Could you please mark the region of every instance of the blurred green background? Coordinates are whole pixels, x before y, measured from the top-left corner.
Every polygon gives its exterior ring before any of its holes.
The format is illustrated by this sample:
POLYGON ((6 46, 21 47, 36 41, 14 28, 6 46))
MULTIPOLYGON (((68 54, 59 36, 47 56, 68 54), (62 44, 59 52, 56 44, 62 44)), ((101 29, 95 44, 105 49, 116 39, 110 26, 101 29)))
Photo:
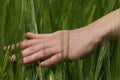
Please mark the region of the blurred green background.
POLYGON ((45 68, 43 68, 39 67, 38 62, 32 64, 26 65, 22 65, 21 62, 21 50, 18 48, 13 51, 9 50, 5 51, 3 49, 4 46, 14 44, 23 40, 25 40, 25 33, 27 32, 42 33, 49 33, 54 32, 59 30, 74 29, 82 27, 89 24, 105 15, 110 12, 116 9, 120 8, 120 0, 0 0, 0 80, 120 80, 120 62, 119 64, 120 58, 120 36, 115 39, 110 41, 106 41, 101 44, 101 46, 96 47, 90 56, 82 60, 78 60, 71 63, 66 62, 62 62, 51 67, 45 68), (9 61, 9 56, 11 56, 14 52, 17 56, 17 62, 13 63, 9 61))

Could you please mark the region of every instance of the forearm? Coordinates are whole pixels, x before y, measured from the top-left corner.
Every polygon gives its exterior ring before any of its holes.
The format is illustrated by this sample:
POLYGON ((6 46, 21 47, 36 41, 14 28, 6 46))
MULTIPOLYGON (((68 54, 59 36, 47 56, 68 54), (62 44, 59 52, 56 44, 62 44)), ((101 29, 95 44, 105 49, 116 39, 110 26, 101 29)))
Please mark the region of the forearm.
POLYGON ((93 34, 99 38, 99 41, 104 40, 102 39, 106 38, 118 35, 120 32, 120 9, 118 9, 114 11, 101 18, 94 22, 89 25, 88 24, 89 29, 90 27, 93 32, 93 34))

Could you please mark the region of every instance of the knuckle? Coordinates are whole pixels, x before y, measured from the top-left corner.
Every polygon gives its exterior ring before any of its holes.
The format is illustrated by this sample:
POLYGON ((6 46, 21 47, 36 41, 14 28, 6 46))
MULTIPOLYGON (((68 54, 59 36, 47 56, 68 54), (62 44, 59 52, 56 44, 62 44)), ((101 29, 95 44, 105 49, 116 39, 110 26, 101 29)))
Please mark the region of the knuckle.
POLYGON ((36 50, 36 48, 35 47, 31 47, 29 48, 24 50, 22 53, 25 54, 25 55, 34 53, 36 50))
POLYGON ((51 65, 53 60, 49 59, 44 62, 44 66, 48 66, 51 65))
POLYGON ((51 53, 54 53, 54 50, 51 48, 49 48, 48 51, 49 55, 51 53))
POLYGON ((39 56, 38 58, 38 55, 33 55, 32 57, 31 55, 31 60, 34 61, 38 60, 39 56))
POLYGON ((44 49, 43 56, 47 56, 54 53, 52 49, 50 48, 48 49, 44 49))
POLYGON ((54 62, 53 61, 53 59, 49 59, 48 61, 47 59, 47 64, 50 63, 54 62))
POLYGON ((57 59, 61 59, 62 57, 61 53, 60 55, 59 53, 57 56, 57 59))
POLYGON ((33 52, 37 49, 34 47, 35 46, 31 47, 27 50, 30 52, 33 52))

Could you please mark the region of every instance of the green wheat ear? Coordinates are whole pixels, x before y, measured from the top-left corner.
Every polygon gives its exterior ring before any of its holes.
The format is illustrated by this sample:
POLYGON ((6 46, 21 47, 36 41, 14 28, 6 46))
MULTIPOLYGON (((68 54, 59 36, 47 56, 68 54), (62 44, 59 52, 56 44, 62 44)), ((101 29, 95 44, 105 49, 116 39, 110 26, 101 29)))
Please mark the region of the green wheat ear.
POLYGON ((45 68, 41 68, 38 63, 40 62, 38 62, 26 65, 22 65, 21 49, 19 48, 15 49, 15 51, 7 50, 8 51, 3 51, 3 47, 7 45, 9 45, 17 43, 26 39, 25 37, 25 33, 27 32, 42 33, 50 33, 58 30, 71 29, 75 29, 89 24, 108 13, 118 8, 120 8, 120 0, 85 0, 33 0, 0 0, 0 80, 120 80, 120 62, 119 64, 120 58, 120 41, 119 36, 117 40, 102 42, 104 43, 100 46, 99 46, 92 52, 93 54, 87 58, 83 60, 78 60, 71 63, 66 62, 62 62, 51 67, 45 68), (17 57, 17 61, 14 63, 9 61, 9 56, 10 56, 15 53, 17 57))

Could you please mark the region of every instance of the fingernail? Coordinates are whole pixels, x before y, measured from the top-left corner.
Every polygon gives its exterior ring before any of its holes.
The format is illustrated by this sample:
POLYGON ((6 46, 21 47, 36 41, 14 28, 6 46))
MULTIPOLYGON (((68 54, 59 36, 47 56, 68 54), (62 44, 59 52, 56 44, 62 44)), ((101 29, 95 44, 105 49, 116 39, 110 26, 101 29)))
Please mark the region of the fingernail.
POLYGON ((12 44, 11 49, 12 50, 14 50, 15 46, 16 45, 12 44))
POLYGON ((8 45, 7 49, 9 50, 10 49, 10 45, 8 45))
POLYGON ((16 45, 17 49, 19 47, 19 43, 17 43, 16 45))
POLYGON ((15 54, 10 57, 9 58, 11 62, 16 62, 16 58, 15 54))
POLYGON ((7 49, 5 45, 4 47, 4 51, 8 50, 7 49))

